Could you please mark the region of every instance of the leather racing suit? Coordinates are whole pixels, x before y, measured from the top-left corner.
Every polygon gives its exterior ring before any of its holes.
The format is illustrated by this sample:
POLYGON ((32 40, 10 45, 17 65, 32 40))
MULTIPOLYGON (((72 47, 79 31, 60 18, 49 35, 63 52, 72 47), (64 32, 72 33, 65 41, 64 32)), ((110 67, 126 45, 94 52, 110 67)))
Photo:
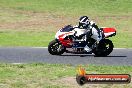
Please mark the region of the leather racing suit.
MULTIPOLYGON (((90 38, 94 39, 97 43, 102 39, 102 32, 98 27, 92 20, 89 25, 85 28, 82 28, 78 26, 74 26, 74 30, 72 31, 75 31, 74 37, 75 35, 76 39, 76 40, 80 40, 88 42, 90 39, 90 38), (83 39, 81 38, 86 37, 83 39)), ((92 50, 91 47, 93 45, 88 44, 83 48, 88 52, 92 50)))

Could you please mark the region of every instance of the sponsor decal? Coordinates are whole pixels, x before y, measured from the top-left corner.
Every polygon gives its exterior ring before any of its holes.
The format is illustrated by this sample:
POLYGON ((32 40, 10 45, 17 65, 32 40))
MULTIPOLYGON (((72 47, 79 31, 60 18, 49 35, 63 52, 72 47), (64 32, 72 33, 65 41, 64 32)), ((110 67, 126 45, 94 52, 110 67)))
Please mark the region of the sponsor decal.
POLYGON ((82 85, 86 83, 95 84, 109 84, 107 83, 114 84, 119 84, 130 83, 131 81, 131 76, 128 74, 87 74, 84 68, 80 67, 79 66, 78 73, 76 76, 76 80, 79 85, 82 85))

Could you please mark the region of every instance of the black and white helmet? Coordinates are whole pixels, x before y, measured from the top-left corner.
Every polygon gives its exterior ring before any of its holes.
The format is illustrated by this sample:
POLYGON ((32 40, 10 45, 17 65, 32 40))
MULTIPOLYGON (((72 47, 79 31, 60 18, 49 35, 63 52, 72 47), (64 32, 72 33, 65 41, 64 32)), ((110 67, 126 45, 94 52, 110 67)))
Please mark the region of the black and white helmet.
POLYGON ((85 28, 90 24, 89 19, 87 16, 81 16, 79 20, 79 27, 85 28))

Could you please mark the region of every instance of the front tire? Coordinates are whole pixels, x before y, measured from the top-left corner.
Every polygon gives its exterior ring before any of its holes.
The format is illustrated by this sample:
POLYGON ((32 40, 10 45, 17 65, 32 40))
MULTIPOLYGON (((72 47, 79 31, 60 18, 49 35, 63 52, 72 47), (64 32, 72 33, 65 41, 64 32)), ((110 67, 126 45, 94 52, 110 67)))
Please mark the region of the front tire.
POLYGON ((60 55, 64 53, 65 51, 65 47, 55 39, 56 40, 53 40, 49 43, 48 48, 48 52, 52 55, 60 55))
POLYGON ((99 57, 103 56, 104 57, 109 55, 113 50, 114 46, 111 40, 107 39, 104 39, 100 41, 94 53, 96 55, 94 56, 99 56, 99 57))

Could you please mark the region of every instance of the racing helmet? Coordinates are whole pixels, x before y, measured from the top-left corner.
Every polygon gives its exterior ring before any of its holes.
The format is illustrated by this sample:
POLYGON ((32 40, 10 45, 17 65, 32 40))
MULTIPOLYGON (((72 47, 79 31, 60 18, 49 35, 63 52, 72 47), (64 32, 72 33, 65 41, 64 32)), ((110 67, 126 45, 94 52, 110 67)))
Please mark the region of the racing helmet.
POLYGON ((88 16, 81 16, 79 20, 79 27, 86 28, 87 28, 90 23, 89 20, 88 16))

